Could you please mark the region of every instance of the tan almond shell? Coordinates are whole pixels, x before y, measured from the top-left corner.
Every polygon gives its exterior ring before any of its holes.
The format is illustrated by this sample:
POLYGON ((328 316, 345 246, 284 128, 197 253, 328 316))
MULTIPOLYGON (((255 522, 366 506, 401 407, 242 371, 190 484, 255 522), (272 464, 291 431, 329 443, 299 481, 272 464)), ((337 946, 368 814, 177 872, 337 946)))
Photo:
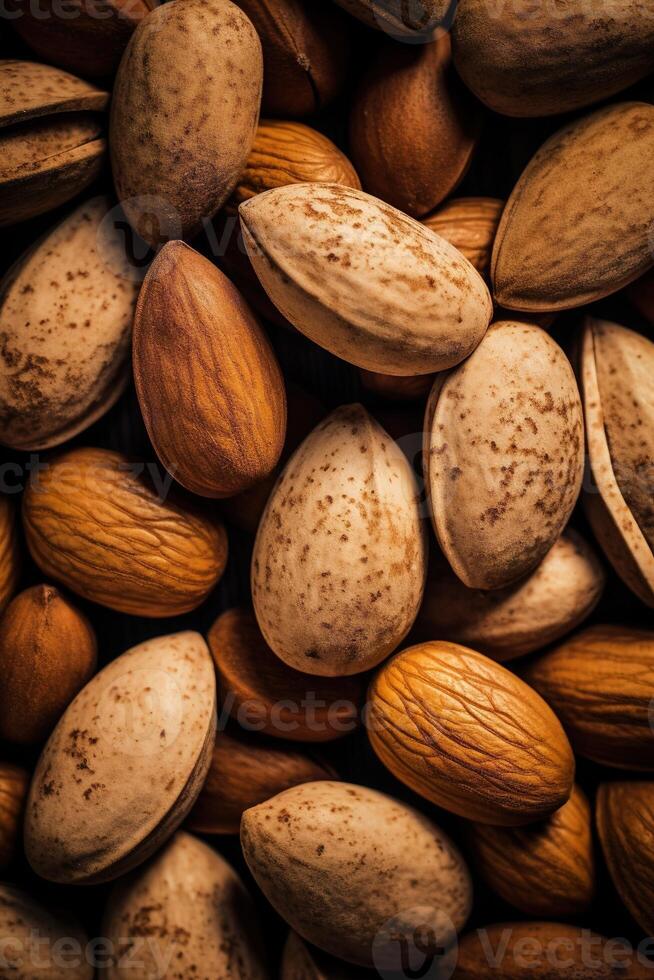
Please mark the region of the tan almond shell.
POLYGON ((421 796, 454 813, 479 822, 505 826, 519 826, 547 818, 569 799, 574 779, 574 756, 560 722, 545 701, 513 673, 477 652, 442 640, 407 648, 382 666, 372 681, 369 694, 368 736, 375 752, 393 774, 421 796))
POLYGON ((516 0, 499 15, 485 0, 459 0, 452 33, 455 66, 461 77, 478 98, 493 110, 513 117, 537 117, 564 113, 606 99, 654 71, 654 22, 648 10, 637 0, 613 0, 605 12, 611 16, 597 16, 597 10, 573 5, 533 4, 526 0, 516 0))
POLYGON ((461 197, 448 201, 432 214, 422 219, 423 223, 434 232, 455 246, 485 278, 489 275, 493 245, 505 202, 499 199, 486 197, 461 197))
POLYGON ((372 979, 380 974, 372 972, 368 973, 360 967, 345 963, 304 942, 296 932, 290 930, 283 952, 280 976, 280 980, 361 980, 362 976, 372 979))
POLYGON ((62 583, 83 597, 121 612, 150 617, 166 617, 191 611, 203 602, 221 577, 227 562, 227 536, 220 522, 171 492, 164 501, 146 476, 144 464, 133 464, 121 454, 102 449, 78 448, 58 456, 39 472, 39 480, 28 485, 23 502, 23 523, 30 554, 46 576, 62 583))
POLYGON ((603 765, 632 770, 654 771, 654 731, 651 724, 652 716, 651 701, 654 684, 654 632, 612 625, 597 625, 582 631, 539 658, 525 670, 524 677, 552 707, 564 726, 576 753, 603 765))
POLYGON ((10 763, 0 762, 0 872, 4 872, 18 852, 22 834, 22 825, 26 800, 30 781, 30 777, 27 771, 10 763))
POLYGON ((256 130, 260 107, 263 66, 260 41, 249 19, 229 0, 176 0, 158 7, 135 28, 121 61, 113 90, 110 125, 110 147, 116 193, 133 228, 153 247, 170 238, 185 238, 200 232, 203 219, 209 220, 229 197, 248 158, 256 130))
POLYGON ((140 284, 125 276, 126 256, 123 249, 123 237, 111 220, 104 221, 112 208, 109 198, 97 197, 79 206, 19 260, 0 283, 0 318, 4 339, 4 356, 0 364, 0 442, 15 449, 32 450, 54 447, 85 430, 112 407, 126 387, 130 374, 129 360, 133 314, 140 284))
POLYGON ((588 454, 594 483, 584 492, 584 507, 597 539, 620 577, 648 605, 654 607, 654 511, 651 500, 654 475, 654 344, 648 339, 624 327, 588 317, 581 337, 579 373, 584 405, 588 454))
POLYGON ((114 660, 87 684, 68 708, 44 748, 33 777, 25 815, 25 851, 32 868, 44 878, 61 883, 87 884, 119 877, 154 853, 186 817, 199 793, 208 770, 215 736, 216 712, 215 676, 208 648, 199 633, 185 632, 145 641, 114 660))
POLYGON ((650 936, 654 931, 654 862, 653 851, 654 829, 654 782, 616 782, 602 784, 598 790, 596 805, 597 829, 604 857, 614 884, 624 904, 646 935, 650 936))
POLYGON ((359 404, 339 407, 308 436, 285 467, 273 491, 259 526, 252 559, 251 580, 253 603, 259 626, 268 645, 291 668, 324 676, 341 676, 364 672, 380 662, 399 645, 414 622, 422 597, 426 572, 426 535, 418 504, 417 485, 409 463, 392 439, 359 404))
POLYGON ((21 547, 17 524, 15 507, 11 500, 8 496, 0 494, 0 613, 4 610, 15 591, 17 586, 22 564, 21 547))
POLYGON ((451 11, 451 4, 446 0, 422 0, 417 4, 406 4, 397 0, 335 0, 344 9, 367 25, 388 34, 398 40, 408 37, 417 36, 426 40, 434 35, 443 20, 447 27, 447 16, 451 11))
POLYGON ((282 452, 286 427, 286 404, 284 380, 274 352, 266 334, 235 286, 211 262, 182 242, 167 242, 150 267, 140 291, 134 322, 133 355, 136 388, 145 424, 159 459, 176 480, 193 493, 207 497, 227 497, 248 489, 271 474, 282 452))
POLYGON ((584 465, 583 420, 581 402, 572 367, 560 347, 539 326, 507 321, 494 324, 470 358, 452 372, 437 377, 427 406, 425 422, 425 473, 433 524, 441 548, 458 577, 469 588, 494 589, 507 586, 534 570, 557 540, 568 521, 581 489, 584 465))
POLYGON ((221 980, 266 980, 255 908, 240 878, 224 858, 203 842, 185 832, 178 832, 145 868, 137 870, 115 886, 110 896, 103 923, 103 934, 117 953, 106 972, 108 980, 146 980, 161 976, 162 963, 171 964, 164 975, 172 977, 210 977, 221 980))
POLYGON ((368 370, 397 375, 426 374, 453 366, 470 354, 479 343, 490 322, 492 306, 486 285, 473 267, 452 245, 403 213, 361 191, 332 184, 304 183, 277 188, 243 203, 239 210, 245 245, 257 275, 273 303, 298 330, 331 353, 368 370))
POLYGON ((95 970, 86 957, 89 939, 77 921, 66 913, 52 907, 60 902, 52 903, 48 909, 36 901, 29 894, 3 882, 0 886, 0 933, 5 939, 6 950, 3 956, 3 964, 7 967, 6 976, 14 977, 18 980, 33 978, 40 980, 93 980, 95 970), (80 952, 78 957, 74 954, 77 948, 80 952))
POLYGON ((470 827, 468 841, 474 866, 489 887, 508 903, 528 915, 550 919, 584 916, 594 898, 596 881, 590 804, 583 792, 576 784, 569 800, 547 820, 524 828, 507 828, 476 824, 470 827))
POLYGON ((466 865, 452 842, 435 824, 409 806, 372 789, 345 783, 324 781, 299 785, 244 813, 241 825, 241 843, 247 864, 268 901, 300 936, 332 955, 362 966, 384 966, 384 942, 394 945, 390 936, 395 918, 405 927, 430 926, 447 947, 466 922, 471 907, 472 887, 466 865), (426 920, 418 917, 428 908, 426 920))
POLYGON ((7 59, 0 61, 0 129, 18 123, 44 116, 51 116, 57 113, 81 111, 100 111, 106 108, 109 102, 109 94, 85 81, 55 67, 34 62, 7 59))
POLYGON ((575 530, 567 529, 529 577, 502 589, 487 591, 465 587, 441 556, 430 562, 425 595, 412 635, 419 641, 439 638, 469 646, 500 662, 505 662, 543 648, 579 626, 593 611, 602 595, 606 581, 606 574, 593 549, 575 530))
POLYGON ((309 182, 334 183, 359 189, 361 185, 358 176, 349 160, 335 144, 320 132, 301 123, 279 120, 260 120, 250 155, 229 204, 237 208, 243 202, 261 193, 288 184, 309 182))
POLYGON ((654 221, 654 173, 650 165, 654 149, 654 106, 636 101, 607 106, 564 126, 541 147, 526 168, 509 198, 495 239, 491 272, 496 302, 506 308, 528 312, 554 311, 583 306, 617 291, 645 273, 654 263, 650 230, 654 221), (597 201, 606 203, 598 209, 597 201))

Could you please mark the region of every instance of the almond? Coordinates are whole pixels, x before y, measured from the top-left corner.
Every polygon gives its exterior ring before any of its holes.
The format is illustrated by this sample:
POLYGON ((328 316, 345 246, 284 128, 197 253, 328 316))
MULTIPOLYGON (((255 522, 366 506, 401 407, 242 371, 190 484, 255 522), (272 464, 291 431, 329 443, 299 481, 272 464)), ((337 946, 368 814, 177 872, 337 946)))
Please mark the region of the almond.
POLYGON ((455 644, 440 641, 418 645, 400 652, 379 670, 370 687, 368 736, 377 755, 396 777, 431 802, 467 818, 495 825, 518 826, 547 818, 568 800, 573 786, 574 757, 558 719, 539 695, 508 670, 478 653, 455 644))
POLYGON ((449 34, 443 34, 431 44, 398 44, 391 40, 382 45, 355 92, 349 127, 351 153, 365 190, 413 217, 422 217, 431 211, 452 192, 465 175, 478 141, 480 126, 478 107, 461 84, 452 67, 449 34))
POLYGON ((184 487, 203 497, 223 497, 242 492, 271 474, 283 448, 286 424, 285 383, 269 340, 237 289, 212 263, 180 241, 166 244, 152 263, 141 289, 135 317, 133 346, 136 389, 144 420, 154 447, 164 466, 184 487))
POLYGON ((550 919, 580 916, 587 912, 594 897, 595 873, 590 806, 582 790, 576 785, 568 802, 545 821, 525 828, 506 828, 477 824, 470 827, 469 842, 475 866, 490 888, 507 902, 528 915, 550 919))
POLYGON ((426 374, 453 366, 471 353, 483 337, 491 317, 491 304, 487 289, 476 271, 455 248, 417 222, 381 201, 354 189, 333 185, 303 184, 277 188, 240 205, 241 224, 248 253, 265 290, 284 316, 309 338, 339 357, 364 369, 397 375, 426 374))
POLYGON ((2 762, 0 766, 0 870, 4 871, 14 858, 18 850, 18 846, 21 836, 24 807, 30 782, 29 774, 23 769, 11 764, 2 762))
POLYGON ((198 607, 221 577, 227 561, 227 537, 221 525, 190 504, 171 495, 163 501, 144 474, 145 465, 131 462, 118 452, 80 447, 55 458, 26 489, 23 506, 23 520, 29 551, 45 575, 59 581, 80 595, 116 610, 142 616, 163 617, 184 613, 198 607))
POLYGON ((87 684, 67 709, 44 748, 33 776, 25 817, 25 850, 32 868, 44 878, 61 883, 87 884, 116 878, 151 856, 183 821, 198 796, 210 764, 216 723, 215 679, 209 652, 200 634, 185 632, 146 641, 116 658, 87 684))
MULTIPOLYGON (((328 955, 314 947, 307 944, 294 932, 290 931, 284 948, 281 969, 280 980, 361 980, 362 974, 361 968, 346 963, 328 955)), ((371 980, 374 974, 370 974, 371 980)))
POLYGON ((654 106, 633 101, 608 106, 566 125, 547 141, 530 161, 507 202, 494 244, 491 272, 496 302, 509 309, 531 312, 554 311, 581 306, 616 292, 646 272, 654 263, 650 234, 654 219, 654 173, 649 165, 654 149, 654 106), (620 201, 620 205, 597 209, 596 201, 620 201))
POLYGON ((127 218, 139 235, 153 247, 170 238, 184 238, 197 234, 229 197, 246 162, 255 135, 260 106, 263 67, 260 42, 250 20, 229 0, 176 0, 158 7, 136 28, 123 55, 113 90, 110 129, 110 143, 114 181, 127 218), (171 84, 171 75, 181 84, 171 84))
POLYGON ((268 502, 257 533, 252 560, 251 581, 254 608, 261 631, 267 643, 284 662, 295 669, 326 676, 357 674, 375 666, 397 647, 413 624, 423 593, 426 570, 426 542, 417 499, 417 486, 410 465, 396 444, 360 405, 341 406, 312 432, 286 466, 268 502))
POLYGON ((617 782, 601 784, 598 791, 596 809, 597 828, 604 856, 615 886, 626 907, 648 937, 654 930, 654 864, 652 856, 652 842, 654 838, 654 782, 617 782))
POLYGON ((654 770, 654 734, 651 723, 651 701, 654 682, 654 633, 627 627, 600 625, 582 631, 539 659, 525 671, 526 679, 552 707, 562 722, 577 753, 600 764, 638 770, 654 770))
POLYGON ((530 324, 506 321, 494 324, 471 357, 452 372, 437 376, 427 407, 425 423, 425 473, 433 522, 438 542, 457 576, 469 588, 496 589, 509 585, 535 569, 559 537, 570 516, 580 492, 584 466, 583 420, 581 402, 572 367, 561 349, 543 330, 530 324))
POLYGON ((448 0, 422 0, 408 5, 400 0, 336 0, 339 5, 369 26, 385 32, 397 40, 411 39, 415 42, 423 43, 431 39, 441 26, 448 28, 455 9, 448 0))
POLYGON ((77 921, 59 908, 59 902, 42 905, 26 893, 7 884, 1 884, 0 889, 0 934, 4 937, 3 968, 8 976, 19 978, 42 978, 46 980, 93 980, 95 971, 89 959, 89 940, 77 921))
POLYGON ((489 275, 493 245, 504 207, 504 201, 495 198, 483 197, 460 197, 447 202, 432 214, 423 219, 423 224, 456 247, 471 263, 485 279, 489 275))
POLYGON ((15 509, 9 497, 0 494, 0 613, 4 609, 15 592, 21 568, 21 552, 15 514, 15 509))

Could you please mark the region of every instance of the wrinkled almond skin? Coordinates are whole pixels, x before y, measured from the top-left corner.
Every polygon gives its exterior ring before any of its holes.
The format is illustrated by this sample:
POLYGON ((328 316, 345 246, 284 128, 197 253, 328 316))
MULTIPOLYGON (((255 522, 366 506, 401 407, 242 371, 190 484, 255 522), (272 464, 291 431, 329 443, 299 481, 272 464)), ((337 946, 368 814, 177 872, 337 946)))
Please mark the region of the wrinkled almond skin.
POLYGON ((9 497, 5 495, 0 495, 0 613, 4 610, 16 590, 22 563, 21 552, 14 506, 9 497))
POLYGON ((471 357, 451 373, 437 377, 427 406, 425 424, 425 467, 432 518, 438 542, 457 576, 469 588, 494 589, 505 587, 531 572, 541 562, 564 529, 580 493, 584 464, 583 419, 581 401, 572 367, 560 347, 541 328, 525 323, 507 321, 494 324, 471 357))
POLYGON ((594 485, 589 486, 584 496, 585 509, 597 538, 615 569, 629 587, 649 606, 654 606, 654 507, 652 503, 652 482, 654 478, 654 393, 651 380, 654 369, 654 342, 618 324, 587 317, 581 337, 579 372, 585 412, 588 453, 594 485))
POLYGON ((284 380, 270 342, 238 290, 212 263, 182 242, 167 243, 151 265, 140 292, 134 322, 133 355, 136 388, 145 424, 159 459, 176 480, 193 493, 207 497, 226 497, 243 491, 269 476, 278 462, 283 447, 286 427, 286 405, 284 380))
POLYGON ((220 731, 217 735, 208 774, 200 794, 187 820, 187 824, 190 829, 202 834, 238 834, 242 815, 245 810, 264 802, 284 790, 303 783, 336 778, 333 770, 312 757, 284 744, 271 744, 262 740, 258 734, 244 736, 220 731))
POLYGON ((95 969, 87 960, 85 953, 89 947, 89 940, 77 921, 57 907, 59 903, 49 903, 49 907, 38 904, 28 893, 3 883, 0 887, 0 932, 5 938, 6 951, 3 955, 3 965, 6 969, 6 975, 21 980, 36 978, 47 980, 93 980, 95 969), (74 953, 80 949, 80 956, 74 953))
POLYGON ((325 781, 297 786, 244 813, 241 825, 241 843, 248 866, 267 899, 301 937, 336 957, 363 966, 372 966, 374 954, 377 967, 386 965, 387 943, 393 953, 393 924, 409 929, 420 924, 433 930, 446 949, 469 916, 472 894, 470 878, 458 850, 438 827, 411 807, 371 789, 344 783, 325 781), (418 918, 428 906, 427 919, 418 918))
POLYGON ((199 633, 183 632, 146 641, 118 657, 92 679, 69 706, 43 750, 32 780, 25 814, 25 851, 32 868, 44 878, 63 884, 86 884, 114 879, 145 860, 159 848, 185 818, 197 798, 209 768, 216 724, 215 678, 208 648, 199 633))
POLYGON ((411 37, 426 40, 433 37, 441 25, 447 29, 456 9, 449 0, 421 0, 416 4, 407 4, 402 0, 336 0, 339 5, 368 26, 380 30, 398 40, 411 37))
POLYGON ((0 694, 0 737, 16 743, 32 744, 44 741, 68 705, 93 674, 97 660, 97 644, 94 631, 87 619, 52 586, 42 585, 27 589, 14 598, 0 620, 0 668, 4 681, 0 694))
POLYGON ((601 598, 606 580, 605 572, 594 551, 579 534, 569 528, 559 539, 531 575, 514 585, 491 591, 466 588, 442 557, 430 562, 425 596, 412 634, 421 641, 439 637, 471 647, 500 662, 505 662, 543 648, 579 626, 591 613, 601 598))
POLYGON ((367 370, 396 375, 426 374, 453 366, 465 358, 477 346, 486 331, 492 311, 488 290, 476 271, 454 247, 406 215, 363 192, 339 186, 306 183, 277 188, 241 204, 239 211, 245 244, 256 273, 274 304, 301 332, 333 354, 367 370))
POLYGON ((481 197, 460 197, 447 202, 431 215, 422 219, 426 226, 456 247, 471 263, 485 279, 489 274, 494 240, 504 207, 504 201, 495 198, 481 197))
POLYGON ((332 101, 340 92, 346 82, 350 47, 347 21, 331 5, 317 4, 311 0, 234 0, 254 24, 262 43, 264 64, 263 111, 275 116, 302 117, 315 114, 332 101))
POLYGON ((105 912, 102 935, 107 937, 110 947, 119 951, 106 972, 108 980, 145 980, 156 977, 211 977, 222 980, 266 980, 254 905, 241 880, 228 862, 206 844, 187 833, 179 832, 145 869, 138 870, 115 886, 105 912), (173 964, 163 975, 162 963, 173 964), (143 942, 144 936, 154 938, 156 942, 143 942))
POLYGON ((352 158, 365 190, 411 216, 419 218, 427 214, 451 193, 465 175, 476 146, 480 131, 478 107, 461 84, 451 65, 449 34, 444 34, 430 44, 399 44, 392 40, 383 45, 355 93, 350 118, 349 133, 352 158))
POLYGON ((277 120, 262 120, 259 124, 253 146, 245 168, 241 175, 229 205, 237 206, 260 193, 288 184, 309 182, 334 183, 360 189, 360 181, 351 163, 332 141, 316 130, 301 123, 277 120))
POLYGON ((332 679, 295 670, 279 659, 265 642, 252 611, 246 608, 235 608, 222 612, 209 631, 208 641, 216 668, 221 706, 240 726, 286 740, 308 742, 331 741, 353 732, 358 726, 365 693, 364 681, 357 676, 332 679))
POLYGON ((557 717, 539 695, 508 670, 480 654, 456 644, 439 641, 414 646, 399 653, 379 670, 370 686, 368 736, 377 755, 397 778, 432 802, 459 815, 483 823, 506 826, 519 826, 547 818, 568 800, 574 781, 574 756, 557 717))
POLYGON ((582 9, 575 5, 533 4, 525 0, 518 0, 500 14, 484 0, 459 0, 453 28, 453 49, 456 68, 465 82, 478 98, 493 110, 510 116, 525 117, 561 114, 602 100, 626 88, 654 70, 654 23, 647 9, 637 0, 613 0, 608 7, 582 9))
POLYGON ((618 782, 602 784, 597 791, 596 814, 597 827, 603 853, 614 884, 624 905, 648 937, 654 932, 654 866, 653 853, 654 831, 654 782, 618 782))
POLYGON ((122 612, 151 617, 165 617, 191 611, 203 601, 221 577, 227 561, 227 537, 221 524, 189 504, 169 495, 163 503, 154 488, 143 475, 143 464, 132 464, 121 454, 102 449, 80 448, 58 456, 40 473, 38 485, 32 483, 26 490, 23 506, 23 522, 29 550, 44 574, 60 582, 83 597, 122 612))
POLYGON ((509 309, 533 312, 564 310, 581 306, 614 293, 645 273, 654 263, 651 242, 651 228, 654 217, 654 174, 649 164, 654 152, 654 106, 635 102, 607 106, 562 128, 541 147, 523 172, 506 205, 495 240, 491 270, 495 302, 509 309), (597 199, 609 202, 605 208, 596 209, 597 199))
POLYGON ((514 829, 475 824, 470 828, 468 840, 475 867, 491 889, 511 905, 528 915, 550 919, 582 916, 589 908, 595 892, 595 871, 590 806, 582 790, 575 785, 569 800, 547 820, 527 827, 514 829))
POLYGON ((153 247, 170 238, 185 238, 199 233, 203 219, 210 219, 229 197, 248 158, 258 123, 263 69, 260 41, 249 19, 229 0, 176 0, 156 8, 135 30, 120 63, 113 92, 110 126, 112 166, 117 195, 131 224, 140 236, 153 247))
POLYGON ((17 852, 22 829, 23 812, 30 780, 29 774, 23 769, 11 764, 2 762, 0 766, 0 871, 4 871, 14 858, 17 852))
MULTIPOLYGON (((291 931, 284 946, 281 968, 280 980, 361 980, 362 974, 362 968, 343 962, 304 942, 295 932, 291 931)), ((374 977, 374 973, 369 973, 370 980, 374 977)))
POLYGON ((525 670, 525 678, 551 706, 563 724, 576 753, 604 765, 636 770, 654 770, 654 733, 651 726, 651 700, 654 683, 654 633, 626 627, 599 625, 580 632, 537 660, 525 670))
POLYGON ((47 449, 65 442, 95 422, 113 406, 128 384, 132 322, 139 284, 126 277, 122 235, 111 221, 104 221, 112 206, 109 198, 97 197, 80 206, 15 264, 0 283, 0 315, 3 333, 3 353, 0 363, 0 442, 17 450, 47 449))
POLYGON ((425 533, 418 506, 417 487, 412 470, 398 446, 360 405, 341 406, 311 433, 285 467, 268 502, 257 533, 251 568, 251 583, 254 608, 261 632, 272 650, 291 668, 324 676, 340 676, 360 673, 378 664, 396 648, 413 624, 423 593, 427 561, 425 533))

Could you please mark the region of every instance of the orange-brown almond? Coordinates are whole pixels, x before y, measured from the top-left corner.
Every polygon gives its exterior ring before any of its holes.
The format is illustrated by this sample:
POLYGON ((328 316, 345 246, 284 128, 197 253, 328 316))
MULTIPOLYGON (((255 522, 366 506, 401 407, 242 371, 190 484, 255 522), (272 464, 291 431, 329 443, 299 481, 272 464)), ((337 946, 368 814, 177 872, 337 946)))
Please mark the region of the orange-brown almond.
POLYGON ((21 553, 14 505, 8 496, 0 495, 0 612, 5 608, 16 589, 21 567, 21 553))
POLYGON ((30 780, 29 774, 21 768, 8 763, 0 763, 0 871, 4 871, 11 862, 15 856, 20 835, 22 818, 30 780))
POLYGON ((271 345, 256 318, 236 288, 212 263, 182 242, 167 243, 151 265, 139 295, 134 323, 133 356, 136 387, 146 427, 161 462, 177 481, 193 493, 208 497, 225 497, 244 491, 269 475, 278 462, 284 442, 286 422, 286 401, 283 377, 271 345))
POLYGON ((39 585, 25 590, 13 599, 0 620, 0 672, 4 679, 0 691, 0 737, 16 743, 32 744, 44 741, 68 705, 93 674, 97 658, 97 644, 93 629, 87 619, 53 586, 39 585))
POLYGON ((453 244, 475 267, 479 273, 485 277, 489 275, 493 244, 504 207, 504 200, 487 197, 460 197, 447 202, 432 214, 423 219, 423 223, 433 231, 453 244))

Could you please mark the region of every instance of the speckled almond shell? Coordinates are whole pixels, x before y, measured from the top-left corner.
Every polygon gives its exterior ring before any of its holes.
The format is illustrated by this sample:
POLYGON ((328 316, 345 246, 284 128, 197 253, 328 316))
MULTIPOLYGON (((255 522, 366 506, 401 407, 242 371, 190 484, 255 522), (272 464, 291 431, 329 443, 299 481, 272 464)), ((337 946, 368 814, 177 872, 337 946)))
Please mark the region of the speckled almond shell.
POLYGON ((654 169, 650 166, 654 150, 654 105, 631 102, 607 106, 562 128, 543 145, 526 168, 508 200, 495 240, 491 272, 496 303, 509 309, 530 312, 555 311, 577 307, 596 301, 626 286, 654 265, 651 228, 654 221, 654 169))
POLYGON ((452 33, 456 68, 470 89, 494 111, 517 117, 543 116, 562 113, 606 99, 649 74, 654 68, 654 22, 649 7, 640 0, 611 0, 610 4, 585 7, 575 3, 532 3, 528 0, 515 0, 503 7, 496 8, 486 0, 459 0, 452 33))
POLYGON ((398 646, 413 623, 421 601, 426 573, 426 537, 418 506, 418 491, 411 468, 398 446, 360 405, 341 406, 313 431, 288 462, 272 493, 257 532, 252 561, 251 580, 254 609, 264 638, 275 653, 290 666, 308 673, 330 676, 355 674, 373 668, 398 646))
POLYGON ((132 322, 139 284, 123 275, 125 262, 122 236, 112 222, 102 223, 111 208, 110 200, 100 196, 80 206, 21 259, 0 283, 0 324, 3 340, 0 362, 0 442, 15 449, 32 450, 52 447, 72 438, 96 421, 115 403, 128 382, 132 322))
POLYGON ((560 347, 540 328, 529 324, 508 321, 495 324, 471 357, 457 369, 436 379, 427 407, 425 425, 425 471, 434 527, 441 547, 457 576, 467 587, 485 589, 503 588, 532 571, 555 543, 566 524, 580 492, 584 463, 583 419, 580 398, 572 368, 560 347))
POLYGON ((466 588, 441 555, 430 563, 425 595, 412 635, 421 640, 439 637, 471 647, 501 662, 507 661, 545 647, 574 629, 592 612, 601 597, 606 581, 605 572, 594 550, 577 532, 569 528, 559 539, 531 575, 516 584, 492 591, 466 588))
POLYGON ((114 660, 88 683, 68 708, 44 748, 33 777, 25 815, 25 850, 31 866, 44 878, 61 883, 85 884, 113 879, 142 862, 162 845, 190 811, 208 772, 215 732, 216 710, 215 676, 208 648, 199 633, 185 632, 145 641, 114 660))
POLYGON ((575 765, 572 750, 557 716, 539 695, 509 670, 475 651, 444 641, 433 641, 405 649, 380 668, 371 685, 369 695, 368 737, 379 758, 398 779, 433 803, 466 818, 494 825, 519 826, 547 818, 568 800, 572 789, 575 765))
POLYGON ((0 887, 0 934, 5 937, 6 949, 3 959, 7 975, 20 980, 39 977, 43 980, 92 980, 95 970, 84 954, 88 947, 89 939, 79 924, 69 915, 54 908, 60 903, 52 903, 50 908, 44 907, 23 891, 4 883, 0 887), (75 956, 75 949, 81 950, 80 956, 75 956))
POLYGON ((594 483, 584 492, 584 507, 599 542, 620 577, 648 605, 654 607, 654 506, 652 502, 652 481, 654 477, 654 343, 641 335, 614 323, 587 318, 581 338, 579 375, 583 395, 588 452, 594 483))
POLYGON ((452 245, 400 211, 356 189, 330 184, 306 183, 277 188, 241 204, 239 209, 245 245, 255 270, 268 295, 284 316, 309 338, 337 356, 368 370, 400 376, 431 373, 458 364, 475 349, 486 331, 493 310, 487 288, 474 268, 452 245))
POLYGON ((385 941, 393 947, 391 918, 401 934, 411 934, 419 924, 432 929, 446 948, 466 922, 471 907, 472 887, 465 863, 451 841, 435 824, 409 806, 372 789, 345 783, 324 781, 296 786, 245 812, 241 825, 241 843, 247 864, 267 899, 297 933, 323 950, 346 961, 364 966, 384 967, 385 941))
POLYGON ((143 869, 139 869, 115 886, 106 909, 102 934, 118 952, 106 971, 108 980, 147 980, 161 976, 162 962, 171 964, 165 977, 222 980, 266 980, 255 908, 241 880, 227 861, 206 844, 187 833, 178 832, 160 853, 143 869))
POLYGON ((199 232, 203 219, 210 219, 229 197, 248 158, 256 130, 260 108, 263 65, 260 41, 248 17, 229 0, 174 0, 155 9, 136 29, 123 55, 114 86, 110 126, 110 146, 116 191, 128 218, 141 237, 154 247, 167 238, 186 238, 199 232))
POLYGON ((63 112, 102 110, 108 105, 110 95, 89 83, 53 66, 32 62, 9 59, 0 61, 0 128, 39 117, 48 116, 63 112))
POLYGON ((335 0, 344 9, 367 25, 388 34, 397 40, 407 36, 430 38, 443 20, 446 25, 457 7, 447 0, 420 0, 416 3, 407 4, 405 0, 335 0))

